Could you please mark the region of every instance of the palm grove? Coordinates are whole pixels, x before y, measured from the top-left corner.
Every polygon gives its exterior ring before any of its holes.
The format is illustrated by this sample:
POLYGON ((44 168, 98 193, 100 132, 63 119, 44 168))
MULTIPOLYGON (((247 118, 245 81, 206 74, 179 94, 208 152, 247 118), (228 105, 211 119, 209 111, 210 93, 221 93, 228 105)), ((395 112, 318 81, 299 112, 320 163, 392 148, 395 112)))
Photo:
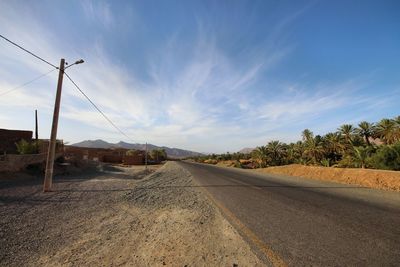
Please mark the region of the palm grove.
POLYGON ((331 132, 324 135, 316 135, 307 128, 302 133, 302 140, 297 142, 288 144, 278 141, 271 141, 264 145, 258 147, 248 154, 238 153, 214 154, 196 158, 196 161, 216 164, 218 161, 231 160, 235 161, 235 166, 247 168, 275 166, 297 163, 298 164, 343 167, 369 168, 393 170, 400 170, 400 115, 392 119, 383 119, 376 123, 372 123, 365 121, 360 122, 356 127, 350 124, 345 124, 339 127, 336 132, 331 132))

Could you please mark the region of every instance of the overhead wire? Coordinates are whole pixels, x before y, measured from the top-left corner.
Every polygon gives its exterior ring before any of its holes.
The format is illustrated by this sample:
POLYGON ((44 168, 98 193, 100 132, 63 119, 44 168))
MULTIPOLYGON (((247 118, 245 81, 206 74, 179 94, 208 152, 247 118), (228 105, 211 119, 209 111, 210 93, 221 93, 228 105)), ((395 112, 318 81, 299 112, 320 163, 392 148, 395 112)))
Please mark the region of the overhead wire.
POLYGON ((4 36, 0 34, 0 37, 12 44, 26 52, 30 54, 38 59, 55 68, 56 69, 58 69, 58 67, 46 60, 30 51, 21 46, 14 42, 4 36))
POLYGON ((23 87, 37 80, 38 80, 43 77, 48 75, 54 71, 56 70, 54 69, 50 70, 50 71, 40 75, 33 79, 25 83, 11 89, 2 93, 0 93, 0 96, 2 96, 14 91, 23 87))
POLYGON ((112 121, 112 120, 107 117, 103 111, 101 111, 99 107, 86 95, 83 91, 73 80, 64 70, 64 73, 66 76, 72 83, 79 92, 88 100, 91 104, 106 120, 120 133, 127 138, 132 142, 135 142, 126 134, 117 126, 112 121))
MULTIPOLYGON (((1 94, 0 95, 4 95, 19 88, 28 84, 46 75, 47 75, 56 69, 60 68, 56 66, 48 61, 28 50, 0 34, 0 37, 17 47, 33 56, 38 59, 51 66, 54 68, 53 70, 38 77, 24 84, 1 94)), ((99 107, 89 98, 73 80, 64 70, 64 73, 67 77, 73 84, 78 91, 84 96, 101 115, 112 125, 115 129, 129 140, 133 142, 133 140, 126 134, 107 117, 103 111, 101 111, 99 107)))

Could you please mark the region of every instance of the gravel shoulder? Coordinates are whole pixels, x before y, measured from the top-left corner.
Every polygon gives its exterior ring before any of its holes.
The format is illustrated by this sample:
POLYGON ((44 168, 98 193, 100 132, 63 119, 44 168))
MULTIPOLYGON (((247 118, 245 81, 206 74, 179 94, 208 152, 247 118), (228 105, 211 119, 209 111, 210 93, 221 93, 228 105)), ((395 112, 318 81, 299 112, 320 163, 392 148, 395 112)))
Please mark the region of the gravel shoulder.
POLYGON ((251 250, 249 246, 226 220, 194 183, 191 174, 173 162, 169 162, 156 171, 153 166, 153 174, 147 175, 141 169, 114 167, 97 171, 55 178, 54 192, 42 193, 41 180, 15 179, 11 181, 0 178, 0 266, 186 266, 260 266, 264 265, 251 250))

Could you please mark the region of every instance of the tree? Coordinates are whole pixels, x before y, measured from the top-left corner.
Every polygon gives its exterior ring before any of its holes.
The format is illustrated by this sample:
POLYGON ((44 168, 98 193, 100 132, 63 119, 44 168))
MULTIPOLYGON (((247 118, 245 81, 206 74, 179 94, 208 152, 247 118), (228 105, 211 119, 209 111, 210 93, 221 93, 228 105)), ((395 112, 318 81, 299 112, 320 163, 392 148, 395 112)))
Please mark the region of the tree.
POLYGON ((157 162, 163 161, 167 159, 167 154, 165 150, 166 149, 155 149, 151 151, 151 155, 152 159, 156 161, 157 162))
POLYGON ((142 152, 140 151, 135 149, 131 149, 127 151, 126 150, 126 155, 129 156, 134 156, 139 154, 140 153, 142 152))
POLYGON ((341 134, 344 138, 347 144, 351 144, 352 138, 353 133, 354 135, 354 127, 350 124, 342 124, 338 129, 339 134, 341 134))
POLYGON ((314 133, 309 130, 309 129, 305 129, 304 131, 303 129, 302 136, 304 142, 310 141, 309 140, 314 138, 313 134, 314 133))
POLYGON ((346 147, 342 144, 341 139, 341 137, 339 133, 328 133, 324 136, 323 140, 323 144, 325 156, 332 161, 338 161, 341 157, 341 153, 344 149, 346 147))
POLYGON ((366 121, 363 121, 358 124, 358 127, 360 128, 356 128, 355 132, 364 139, 368 146, 371 146, 371 144, 369 140, 370 137, 374 136, 375 131, 375 127, 373 123, 370 123, 366 121))
POLYGON ((282 158, 285 154, 285 148, 284 144, 278 141, 270 141, 267 145, 268 154, 270 158, 273 165, 280 165, 282 160, 282 158))
POLYGON ((304 143, 301 141, 297 141, 294 145, 293 148, 295 157, 298 159, 294 161, 296 162, 301 163, 304 163, 304 158, 303 158, 305 147, 304 143))
POLYGON ((400 170, 400 142, 393 145, 385 145, 378 148, 375 154, 371 156, 371 160, 370 160, 372 167, 379 169, 396 170, 400 170))
POLYGON ((366 147, 361 146, 359 147, 354 147, 354 160, 361 168, 365 168, 366 166, 367 161, 370 156, 372 151, 370 146, 366 147))
POLYGON ((314 138, 313 134, 310 130, 307 129, 302 132, 304 143, 305 148, 303 154, 307 157, 312 160, 314 164, 318 162, 323 154, 323 148, 320 143, 319 140, 322 138, 314 138))
POLYGON ((385 144, 393 144, 396 140, 396 123, 394 120, 388 119, 383 119, 377 124, 376 129, 376 136, 380 138, 384 143, 385 144))
POLYGON ((253 156, 256 160, 261 168, 264 167, 266 167, 268 158, 268 150, 267 146, 258 146, 260 147, 256 147, 256 149, 252 151, 253 156))
POLYGON ((400 116, 398 116, 393 119, 393 120, 395 123, 395 134, 396 142, 400 142, 400 116))

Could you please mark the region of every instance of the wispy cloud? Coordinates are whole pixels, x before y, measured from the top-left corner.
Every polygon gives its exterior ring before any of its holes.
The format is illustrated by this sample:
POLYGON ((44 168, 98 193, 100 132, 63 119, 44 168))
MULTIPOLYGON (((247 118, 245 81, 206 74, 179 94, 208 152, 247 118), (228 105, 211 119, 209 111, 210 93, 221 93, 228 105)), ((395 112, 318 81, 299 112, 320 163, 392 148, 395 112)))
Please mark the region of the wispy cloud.
MULTIPOLYGON (((349 77, 348 81, 323 82, 305 82, 301 80, 270 81, 271 73, 295 50, 295 45, 284 41, 285 28, 304 12, 304 9, 286 18, 271 29, 271 34, 260 41, 261 45, 242 51, 241 57, 247 60, 238 60, 231 56, 221 47, 215 30, 199 22, 192 39, 188 39, 178 31, 147 53, 143 66, 146 76, 115 60, 103 43, 94 40, 89 48, 78 44, 74 47, 57 41, 56 34, 41 19, 31 14, 28 7, 0 2, 0 31, 6 35, 50 60, 57 60, 62 56, 72 61, 81 57, 85 59, 85 64, 70 68, 68 72, 93 101, 121 128, 137 141, 186 148, 206 152, 219 152, 238 150, 243 147, 259 145, 273 139, 288 141, 298 139, 300 129, 307 127, 310 121, 328 117, 350 107, 359 108, 379 103, 372 97, 363 94, 363 89, 369 85, 368 79, 349 77), (182 51, 184 41, 189 42, 182 51), (354 101, 356 93, 358 101, 354 101), (23 20, 16 19, 23 16, 23 20)), ((90 138, 101 138, 114 141, 124 138, 107 123, 65 78, 62 102, 61 117, 65 124, 60 124, 60 135, 65 139, 73 141, 90 138), (76 129, 85 129, 82 133, 76 129)), ((0 83, 0 93, 22 83, 36 75, 48 71, 48 66, 42 64, 14 47, 2 42, 0 52, 0 72, 2 79, 0 83)), ((0 110, 9 114, 24 109, 40 108, 47 118, 51 116, 56 80, 54 75, 0 99, 0 110)), ((113 13, 109 2, 83 1, 81 5, 88 23, 99 24, 109 30, 118 20, 118 15, 113 13)), ((12 121, 1 115, 0 122, 2 127, 17 127, 12 121)), ((44 132, 49 132, 51 121, 44 121, 41 125, 44 132)), ((340 122, 341 117, 335 119, 340 122)))
POLYGON ((102 0, 98 1, 84 0, 85 1, 81 1, 81 3, 84 13, 85 14, 87 19, 94 23, 99 23, 105 27, 109 29, 114 25, 114 17, 111 10, 110 5, 108 2, 102 0))

